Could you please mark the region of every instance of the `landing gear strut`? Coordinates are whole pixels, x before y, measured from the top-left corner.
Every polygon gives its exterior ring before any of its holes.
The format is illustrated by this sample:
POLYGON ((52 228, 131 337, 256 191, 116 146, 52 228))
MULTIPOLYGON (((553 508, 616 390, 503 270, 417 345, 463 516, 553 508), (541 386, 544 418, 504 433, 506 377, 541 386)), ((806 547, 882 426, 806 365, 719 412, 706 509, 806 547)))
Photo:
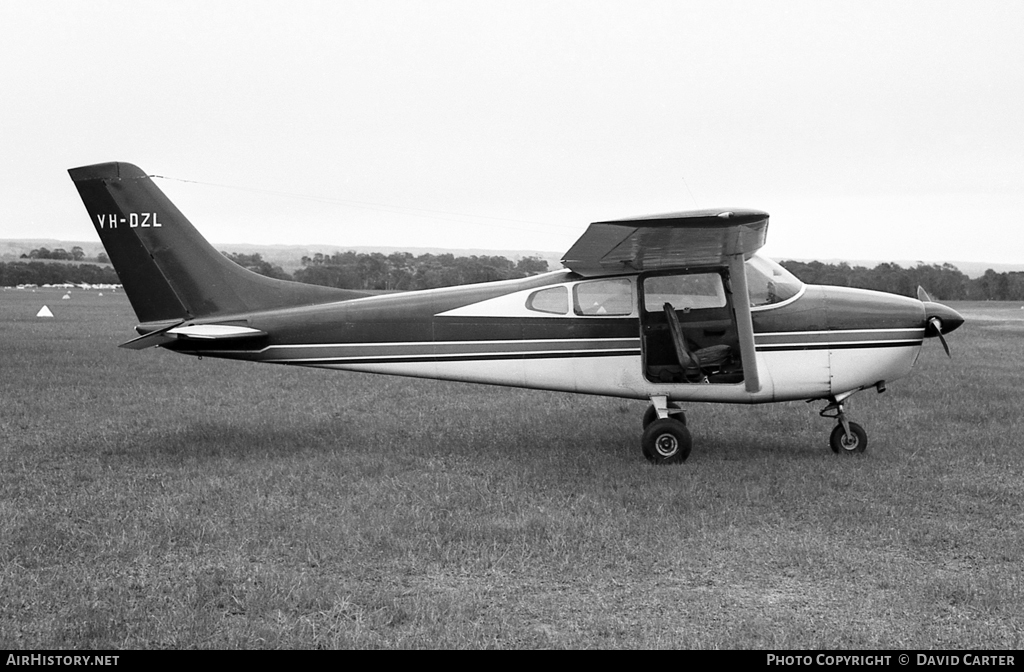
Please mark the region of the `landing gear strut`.
MULTIPOLYGON (((669 402, 666 410, 668 411, 670 417, 686 425, 687 421, 684 411, 674 402, 669 402)), ((657 410, 655 406, 651 405, 646 410, 643 416, 643 429, 647 429, 649 425, 659 418, 657 410)))
POLYGON ((641 443, 643 455, 653 464, 665 464, 680 463, 686 460, 692 450, 692 438, 686 426, 685 414, 675 403, 669 404, 666 396, 656 396, 651 398, 652 404, 645 412, 643 420, 644 430, 641 443))
POLYGON ((830 447, 833 452, 839 454, 851 454, 864 452, 867 446, 867 434, 860 424, 850 421, 846 418, 844 401, 851 395, 847 394, 841 398, 830 397, 828 406, 819 413, 823 417, 837 419, 838 423, 830 435, 830 447))

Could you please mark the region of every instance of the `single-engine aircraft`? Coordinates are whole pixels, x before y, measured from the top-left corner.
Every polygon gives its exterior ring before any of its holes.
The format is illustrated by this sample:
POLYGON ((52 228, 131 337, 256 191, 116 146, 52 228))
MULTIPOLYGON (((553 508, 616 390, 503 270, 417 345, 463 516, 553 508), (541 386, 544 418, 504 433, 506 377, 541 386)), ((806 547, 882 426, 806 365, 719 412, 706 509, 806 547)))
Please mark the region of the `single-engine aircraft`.
POLYGON ((140 168, 126 163, 103 163, 68 170, 139 320, 138 337, 122 345, 133 350, 157 346, 183 354, 651 400, 643 419, 642 453, 654 463, 684 462, 693 447, 681 402, 760 403, 797 400, 825 401, 821 416, 838 420, 829 440, 835 453, 860 453, 868 445, 864 428, 847 418, 844 405, 854 393, 871 388, 883 393, 887 383, 911 372, 926 337, 941 337, 964 323, 957 311, 931 300, 922 288, 916 299, 868 290, 806 285, 776 263, 756 253, 765 243, 769 214, 747 209, 700 210, 593 223, 563 257, 564 269, 522 279, 380 295, 271 279, 241 268, 213 248, 140 168))

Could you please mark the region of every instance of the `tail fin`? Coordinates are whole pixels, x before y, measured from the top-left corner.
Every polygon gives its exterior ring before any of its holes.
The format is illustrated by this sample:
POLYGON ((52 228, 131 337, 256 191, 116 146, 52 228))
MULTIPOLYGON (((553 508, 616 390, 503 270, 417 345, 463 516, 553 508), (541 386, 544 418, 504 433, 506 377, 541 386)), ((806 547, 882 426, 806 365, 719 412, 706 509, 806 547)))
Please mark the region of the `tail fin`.
POLYGON ((70 175, 141 323, 246 313, 262 310, 343 300, 363 296, 363 293, 278 280, 259 275, 237 265, 213 248, 141 169, 128 163, 107 163, 69 169, 70 175))

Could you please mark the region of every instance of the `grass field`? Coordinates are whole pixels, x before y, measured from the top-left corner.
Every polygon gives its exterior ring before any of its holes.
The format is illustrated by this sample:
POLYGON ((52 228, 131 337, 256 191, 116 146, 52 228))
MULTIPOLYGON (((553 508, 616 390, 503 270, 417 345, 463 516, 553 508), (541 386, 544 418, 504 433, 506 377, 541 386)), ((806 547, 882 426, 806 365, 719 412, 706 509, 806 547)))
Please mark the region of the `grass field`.
POLYGON ((1022 583, 1024 456, 1021 386, 1024 379, 1024 311, 1016 304, 954 304, 969 321, 949 338, 953 360, 930 340, 912 377, 854 397, 849 413, 869 431, 869 450, 862 456, 835 456, 827 449, 832 423, 817 416, 822 403, 739 407, 694 405, 687 408, 696 448, 685 465, 650 467, 639 452, 641 402, 187 358, 160 350, 128 351, 115 346, 133 336, 134 317, 123 294, 7 291, 0 297, 0 648, 386 647, 1021 648, 1024 628, 1024 587, 1022 583), (44 302, 54 311, 53 320, 33 317, 44 302))

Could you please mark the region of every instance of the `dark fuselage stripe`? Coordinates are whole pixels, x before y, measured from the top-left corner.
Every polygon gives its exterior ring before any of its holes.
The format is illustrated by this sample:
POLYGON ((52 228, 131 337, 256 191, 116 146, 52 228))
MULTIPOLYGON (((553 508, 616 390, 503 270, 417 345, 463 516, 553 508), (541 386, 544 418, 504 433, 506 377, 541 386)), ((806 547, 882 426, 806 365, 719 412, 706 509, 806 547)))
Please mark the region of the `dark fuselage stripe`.
POLYGON ((761 352, 799 351, 814 350, 837 350, 860 349, 915 347, 922 345, 923 340, 908 340, 906 341, 885 341, 850 343, 825 343, 803 344, 757 346, 756 350, 761 352))
POLYGON ((777 332, 754 335, 759 346, 819 344, 848 342, 852 343, 865 342, 898 342, 920 340, 924 334, 924 329, 882 329, 878 330, 857 330, 798 332, 777 332))
POLYGON ((373 364, 390 363, 395 364, 433 362, 491 361, 524 359, 549 359, 558 358, 571 359, 578 358, 640 356, 640 349, 630 350, 588 351, 572 352, 559 351, 555 352, 515 353, 488 353, 457 355, 370 357, 303 358, 297 359, 284 359, 264 360, 270 362, 313 366, 329 364, 333 365, 350 364, 373 364))
MULTIPOLYGON (((487 360, 524 358, 595 357, 637 355, 641 352, 639 339, 544 339, 489 341, 467 341, 368 343, 283 344, 268 346, 256 351, 207 351, 211 354, 241 354, 256 355, 259 360, 270 362, 304 364, 352 362, 357 363, 487 360)), ((756 339, 756 351, 771 352, 916 347, 922 344, 923 338, 893 338, 893 331, 883 331, 873 334, 862 331, 856 334, 858 340, 848 340, 853 334, 841 334, 846 339, 828 340, 821 339, 829 332, 816 333, 810 339, 808 332, 788 334, 786 339, 756 339)))
MULTIPOLYGON (((498 360, 603 357, 640 356, 642 350, 638 348, 631 349, 583 350, 555 350, 520 352, 470 352, 445 354, 433 353, 355 356, 315 357, 304 358, 300 357, 266 358, 267 362, 308 365, 337 364, 415 363, 430 362, 494 361, 498 360)), ((775 352, 821 350, 842 350, 917 347, 923 343, 922 339, 898 342, 876 342, 817 344, 800 344, 756 347, 758 352, 775 352)))
POLYGON ((525 352, 537 350, 551 351, 562 350, 567 351, 616 349, 639 347, 639 338, 594 338, 590 339, 500 339, 490 340, 387 342, 319 343, 279 344, 267 346, 256 352, 284 351, 293 352, 314 350, 331 352, 336 355, 364 356, 467 354, 475 352, 492 352, 496 350, 506 352, 525 352))

